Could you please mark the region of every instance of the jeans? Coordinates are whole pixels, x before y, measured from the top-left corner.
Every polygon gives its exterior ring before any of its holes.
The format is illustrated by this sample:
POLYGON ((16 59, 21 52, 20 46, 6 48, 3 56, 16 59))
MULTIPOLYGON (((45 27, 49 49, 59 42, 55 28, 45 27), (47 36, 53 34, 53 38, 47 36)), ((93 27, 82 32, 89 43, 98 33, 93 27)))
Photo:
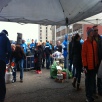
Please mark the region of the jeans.
POLYGON ((81 75, 82 69, 80 68, 76 68, 76 72, 75 76, 78 84, 79 83, 80 84, 81 79, 81 75))
POLYGON ((53 59, 54 58, 50 57, 50 65, 54 64, 53 63, 53 59))
POLYGON ((4 61, 0 60, 0 101, 3 101, 5 99, 6 91, 5 78, 6 63, 4 61))
POLYGON ((69 66, 69 70, 71 73, 72 69, 72 59, 70 59, 69 62, 70 63, 69 66))
POLYGON ((87 99, 91 101, 93 97, 94 92, 94 88, 95 76, 95 71, 93 70, 89 70, 91 71, 87 71, 87 73, 85 75, 85 83, 86 95, 87 99))
POLYGON ((67 56, 64 56, 64 67, 66 70, 67 66, 67 56))
POLYGON ((49 69, 50 63, 50 55, 46 56, 46 68, 49 69))
POLYGON ((24 68, 23 67, 24 59, 22 59, 17 62, 15 68, 14 66, 13 78, 15 81, 16 79, 16 75, 17 63, 19 65, 20 71, 20 79, 23 79, 23 74, 24 68))

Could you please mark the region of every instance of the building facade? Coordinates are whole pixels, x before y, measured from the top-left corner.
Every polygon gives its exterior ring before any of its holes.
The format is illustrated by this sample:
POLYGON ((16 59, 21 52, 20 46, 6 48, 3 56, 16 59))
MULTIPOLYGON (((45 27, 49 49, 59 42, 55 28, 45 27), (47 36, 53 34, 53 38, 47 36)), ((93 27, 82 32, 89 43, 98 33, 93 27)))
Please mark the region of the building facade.
MULTIPOLYGON (((62 42, 64 39, 65 34, 68 34, 68 39, 70 42, 72 35, 73 37, 76 33, 80 33, 79 34, 84 41, 87 37, 87 27, 91 27, 94 25, 88 24, 73 24, 67 27, 65 26, 57 26, 56 29, 56 41, 60 40, 62 42)), ((102 34, 102 26, 100 25, 98 25, 98 32, 101 36, 102 34)))
POLYGON ((51 25, 46 25, 48 26, 43 25, 39 25, 39 33, 38 38, 40 39, 37 39, 41 42, 52 41, 52 34, 51 25))

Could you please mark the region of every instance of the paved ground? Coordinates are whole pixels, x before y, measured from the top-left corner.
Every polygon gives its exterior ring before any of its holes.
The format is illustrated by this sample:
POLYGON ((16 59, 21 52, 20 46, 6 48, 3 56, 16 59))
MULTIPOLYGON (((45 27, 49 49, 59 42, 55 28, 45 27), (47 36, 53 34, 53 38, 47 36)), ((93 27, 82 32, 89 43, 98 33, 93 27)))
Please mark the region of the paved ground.
MULTIPOLYGON (((33 70, 29 71, 25 71, 24 74, 24 82, 22 83, 19 82, 19 71, 17 74, 17 82, 15 83, 6 84, 7 90, 7 92, 5 102, 85 102, 85 97, 84 80, 84 75, 82 75, 82 79, 81 84, 82 89, 81 91, 77 91, 74 89, 73 88, 71 84, 72 80, 73 79, 69 79, 67 80, 63 83, 58 83, 54 81, 55 80, 50 78, 50 74, 49 70, 45 69, 42 70, 43 73, 41 74, 36 74, 33 70)), ((102 102, 102 97, 100 97, 94 102, 102 102)))

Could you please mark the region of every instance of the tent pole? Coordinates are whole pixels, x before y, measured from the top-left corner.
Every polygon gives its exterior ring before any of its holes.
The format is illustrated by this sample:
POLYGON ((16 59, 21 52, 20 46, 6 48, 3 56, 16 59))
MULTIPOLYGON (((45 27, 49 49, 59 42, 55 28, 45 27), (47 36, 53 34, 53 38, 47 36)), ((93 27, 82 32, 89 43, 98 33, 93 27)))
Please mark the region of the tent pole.
MULTIPOLYGON (((66 68, 69 69, 69 52, 68 54, 69 50, 69 45, 67 42, 67 55, 66 66, 67 64, 66 68)), ((66 18, 66 22, 67 32, 67 37, 69 32, 68 27, 68 18, 66 18)), ((67 41, 68 42, 68 38, 67 41)))

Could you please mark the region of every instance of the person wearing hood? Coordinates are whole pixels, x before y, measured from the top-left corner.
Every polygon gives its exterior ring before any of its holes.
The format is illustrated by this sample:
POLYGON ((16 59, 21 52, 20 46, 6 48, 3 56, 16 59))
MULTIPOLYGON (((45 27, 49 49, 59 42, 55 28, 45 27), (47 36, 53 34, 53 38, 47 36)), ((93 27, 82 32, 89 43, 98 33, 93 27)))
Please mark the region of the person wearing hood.
POLYGON ((50 43, 47 41, 45 47, 46 60, 46 68, 49 69, 50 63, 50 57, 52 48, 51 47, 50 43))
POLYGON ((65 38, 66 39, 62 42, 62 46, 64 59, 64 68, 67 68, 67 60, 68 50, 67 52, 68 48, 67 50, 68 42, 68 35, 66 33, 65 38))
POLYGON ((8 33, 6 30, 2 30, 2 32, 0 34, 0 102, 4 102, 5 97, 6 93, 5 77, 6 63, 6 57, 9 61, 10 58, 11 52, 11 45, 9 40, 7 36, 5 36, 9 34, 8 33))
POLYGON ((82 48, 82 63, 84 68, 85 76, 85 87, 86 91, 85 89, 86 93, 86 99, 87 97, 86 102, 94 102, 94 96, 93 98, 94 94, 95 79, 95 73, 97 69, 98 61, 99 63, 98 58, 98 47, 96 42, 93 38, 94 32, 93 28, 88 27, 87 30, 87 36, 88 34, 87 40, 84 41, 82 48))

